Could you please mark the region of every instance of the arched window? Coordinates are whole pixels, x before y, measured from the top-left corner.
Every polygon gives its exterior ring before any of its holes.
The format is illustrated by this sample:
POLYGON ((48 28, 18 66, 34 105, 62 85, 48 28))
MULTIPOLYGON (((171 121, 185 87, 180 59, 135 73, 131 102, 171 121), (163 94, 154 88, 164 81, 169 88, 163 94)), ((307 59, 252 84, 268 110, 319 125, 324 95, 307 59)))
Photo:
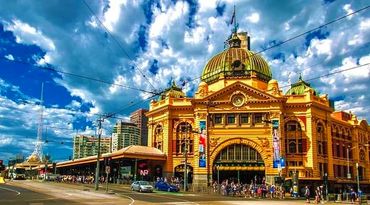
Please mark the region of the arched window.
POLYGON ((182 122, 177 126, 176 131, 176 138, 174 144, 174 152, 177 154, 182 154, 186 151, 189 154, 193 154, 193 141, 192 126, 187 122, 182 122))
POLYGON ((359 153, 360 160, 363 161, 365 160, 365 152, 362 148, 359 153))
POLYGON ((232 144, 222 149, 216 157, 216 163, 227 163, 244 164, 246 163, 251 164, 258 164, 262 165, 264 163, 261 156, 258 152, 257 150, 252 147, 242 144, 232 144))
POLYGON ((163 148, 163 127, 161 125, 157 125, 155 128, 154 133, 154 147, 158 149, 164 151, 162 150, 163 148))
POLYGON ((307 144, 306 139, 303 139, 303 135, 301 127, 298 121, 288 121, 285 125, 285 135, 286 133, 285 140, 285 145, 287 154, 300 154, 305 153, 307 148, 307 144))
POLYGON ((321 155, 327 156, 327 137, 325 135, 325 130, 323 124, 319 123, 318 122, 316 132, 318 148, 318 154, 321 155))

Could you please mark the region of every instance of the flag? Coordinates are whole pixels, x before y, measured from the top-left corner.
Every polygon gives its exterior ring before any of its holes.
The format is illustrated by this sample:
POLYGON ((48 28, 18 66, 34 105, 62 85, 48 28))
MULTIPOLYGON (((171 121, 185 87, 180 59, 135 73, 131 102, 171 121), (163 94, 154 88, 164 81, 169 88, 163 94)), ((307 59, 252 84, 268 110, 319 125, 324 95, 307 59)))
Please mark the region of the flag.
POLYGON ((235 7, 234 5, 234 9, 233 13, 230 24, 234 24, 233 23, 235 19, 235 7))

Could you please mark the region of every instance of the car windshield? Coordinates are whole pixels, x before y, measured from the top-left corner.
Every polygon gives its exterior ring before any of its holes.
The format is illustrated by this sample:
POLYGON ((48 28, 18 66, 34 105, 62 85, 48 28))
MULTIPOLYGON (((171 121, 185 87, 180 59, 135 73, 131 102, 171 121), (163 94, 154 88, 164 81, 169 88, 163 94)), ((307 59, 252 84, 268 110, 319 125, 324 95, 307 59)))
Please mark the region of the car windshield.
POLYGON ((148 185, 150 184, 146 181, 140 181, 139 184, 142 185, 148 185))

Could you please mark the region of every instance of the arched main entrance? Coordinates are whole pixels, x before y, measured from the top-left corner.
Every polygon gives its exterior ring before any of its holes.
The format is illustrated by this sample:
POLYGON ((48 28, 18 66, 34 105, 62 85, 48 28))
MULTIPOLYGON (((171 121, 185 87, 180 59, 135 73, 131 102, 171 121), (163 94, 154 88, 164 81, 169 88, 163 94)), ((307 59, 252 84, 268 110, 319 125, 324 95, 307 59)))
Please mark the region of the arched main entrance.
POLYGON ((222 149, 216 157, 213 164, 213 180, 220 182, 227 179, 232 180, 243 183, 249 183, 253 180, 254 182, 261 183, 265 175, 265 168, 263 159, 258 151, 250 146, 243 144, 232 144, 222 149))
MULTIPOLYGON (((185 169, 184 164, 181 164, 177 166, 174 169, 174 175, 175 177, 179 177, 180 179, 184 179, 184 170, 185 172, 184 167, 185 169)), ((188 176, 187 174, 188 183, 190 183, 191 184, 193 180, 193 167, 189 165, 187 166, 187 170, 188 176)))

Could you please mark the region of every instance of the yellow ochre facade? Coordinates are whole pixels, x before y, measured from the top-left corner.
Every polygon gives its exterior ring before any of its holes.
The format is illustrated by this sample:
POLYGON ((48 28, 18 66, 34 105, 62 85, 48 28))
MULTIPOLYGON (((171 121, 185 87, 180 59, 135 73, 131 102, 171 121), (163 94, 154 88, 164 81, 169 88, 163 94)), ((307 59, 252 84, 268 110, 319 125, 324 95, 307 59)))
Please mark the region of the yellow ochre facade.
POLYGON ((272 73, 266 61, 259 55, 249 50, 249 36, 245 33, 238 33, 234 32, 228 40, 228 48, 211 58, 205 66, 198 89, 193 98, 187 97, 175 83, 161 94, 158 100, 152 100, 148 114, 148 145, 159 149, 168 156, 163 169, 164 176, 176 176, 184 172, 185 156, 183 152, 187 152, 188 173, 189 181, 195 186, 205 186, 213 180, 221 180, 229 177, 239 180, 244 183, 249 183, 254 175, 263 175, 268 183, 275 183, 277 177, 282 177, 288 180, 296 173, 301 184, 313 181, 321 181, 326 172, 330 182, 339 183, 356 183, 356 162, 358 166, 361 184, 369 184, 370 180, 369 124, 364 120, 359 120, 354 114, 334 111, 332 104, 326 94, 318 95, 314 88, 301 78, 284 94, 276 80, 272 79, 272 73), (278 167, 274 166, 274 159, 276 155, 279 160, 278 167), (206 136, 206 144, 202 145, 202 135, 206 136))

